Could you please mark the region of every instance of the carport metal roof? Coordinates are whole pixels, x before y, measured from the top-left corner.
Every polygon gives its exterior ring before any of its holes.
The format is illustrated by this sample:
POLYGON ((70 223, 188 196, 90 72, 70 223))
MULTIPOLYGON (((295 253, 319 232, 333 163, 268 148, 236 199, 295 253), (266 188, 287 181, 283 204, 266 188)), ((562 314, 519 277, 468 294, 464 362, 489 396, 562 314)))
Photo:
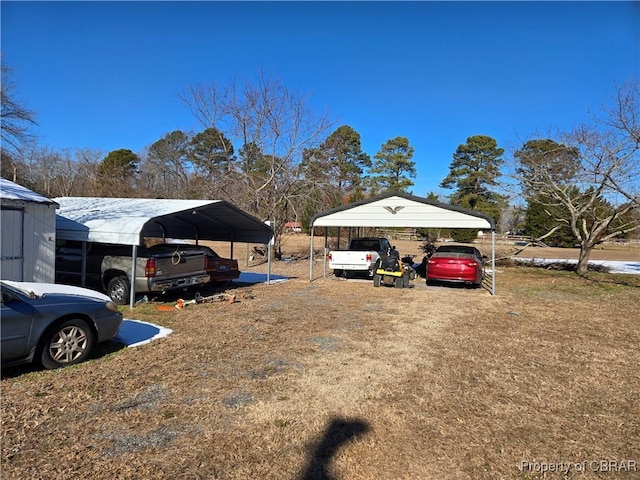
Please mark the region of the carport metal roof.
MULTIPOLYGON (((418 197, 401 192, 388 192, 383 194, 316 214, 311 220, 310 277, 311 282, 313 275, 313 233, 315 227, 377 227, 450 228, 464 228, 484 230, 492 230, 492 294, 495 294, 495 226, 495 220, 490 216, 483 213, 418 197)), ((326 271, 326 247, 325 249, 325 273, 326 271)))
POLYGON ((495 224, 492 217, 483 213, 422 198, 399 192, 391 192, 316 214, 312 219, 311 226, 316 227, 326 226, 335 227, 403 227, 426 228, 467 228, 491 230, 495 230, 495 224))
MULTIPOLYGON (((228 241, 232 243, 232 255, 234 242, 259 243, 270 243, 273 236, 272 227, 225 201, 118 198, 90 197, 61 197, 54 200, 60 205, 56 219, 56 239, 128 245, 132 245, 132 267, 131 278, 136 278, 137 247, 144 245, 144 237, 197 240, 228 241)), ((130 307, 133 308, 135 300, 135 282, 131 282, 130 307)))
POLYGON ((263 222, 225 201, 217 200, 136 199, 132 198, 72 197, 61 197, 54 200, 60 205, 56 221, 56 235, 58 239, 130 245, 144 245, 144 237, 168 238, 255 243, 268 243, 274 234, 272 228, 263 222))

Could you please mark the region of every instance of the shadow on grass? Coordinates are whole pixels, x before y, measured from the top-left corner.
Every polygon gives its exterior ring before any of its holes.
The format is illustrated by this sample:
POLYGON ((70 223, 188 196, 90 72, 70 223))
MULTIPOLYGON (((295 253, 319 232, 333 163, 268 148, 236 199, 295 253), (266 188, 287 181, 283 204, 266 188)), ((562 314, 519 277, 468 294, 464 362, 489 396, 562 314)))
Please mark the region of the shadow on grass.
POLYGON ((114 337, 113 339, 95 345, 89 357, 90 360, 97 359, 111 354, 120 351, 128 346, 114 337))
POLYGON ((599 275, 596 277, 592 272, 582 273, 575 272, 577 276, 590 283, 600 285, 607 285, 605 284, 625 286, 636 288, 640 288, 640 279, 634 277, 634 275, 615 274, 599 275))
MULTIPOLYGON (((267 274, 248 272, 242 272, 239 278, 232 281, 223 281, 196 286, 192 286, 168 291, 163 293, 155 293, 139 294, 136 298, 136 304, 149 302, 154 303, 175 303, 178 299, 189 300, 195 299, 196 293, 202 297, 206 297, 223 293, 232 293, 236 290, 267 282, 267 274)), ((296 278, 297 277, 272 274, 269 277, 270 284, 275 284, 296 278)))
POLYGON ((33 372, 42 371, 46 370, 44 368, 36 364, 24 364, 8 367, 3 367, 0 371, 0 379, 10 378, 14 378, 33 372))
POLYGON ((491 285, 490 280, 487 275, 480 284, 475 284, 464 282, 456 281, 434 280, 428 280, 426 283, 427 286, 435 287, 435 286, 448 288, 452 289, 467 290, 476 290, 482 288, 490 293, 491 291, 491 285))
POLYGON ((495 273, 488 273, 484 275, 484 276, 479 287, 488 292, 488 293, 493 295, 493 280, 495 273))
POLYGON ((363 435, 370 430, 370 426, 365 422, 358 419, 351 420, 340 418, 334 418, 327 427, 321 439, 310 453, 310 457, 304 472, 300 475, 299 480, 331 480, 336 478, 329 473, 329 466, 332 459, 343 445, 363 435))
MULTIPOLYGON (((113 339, 98 344, 94 346, 86 360, 76 365, 80 365, 86 362, 104 357, 123 349, 127 346, 113 339)), ((32 372, 49 371, 37 362, 18 365, 2 368, 0 374, 0 379, 18 377, 32 372)), ((72 368, 75 366, 69 366, 67 367, 59 367, 62 368, 72 368)))

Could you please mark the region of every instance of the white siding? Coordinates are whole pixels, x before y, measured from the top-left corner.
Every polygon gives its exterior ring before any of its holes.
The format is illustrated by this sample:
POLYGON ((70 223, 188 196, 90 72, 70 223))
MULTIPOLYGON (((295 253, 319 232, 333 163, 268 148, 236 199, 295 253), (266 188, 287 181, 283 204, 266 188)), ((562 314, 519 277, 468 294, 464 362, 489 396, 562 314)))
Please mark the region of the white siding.
POLYGON ((55 205, 5 200, 2 211, 2 278, 12 280, 51 283, 55 283, 55 205))
POLYGON ((16 183, 0 177, 0 211, 1 247, 2 257, 0 269, 0 278, 8 280, 51 283, 55 283, 55 260, 56 210, 58 204, 16 183))
POLYGON ((24 211, 21 209, 16 209, 2 208, 1 215, 1 239, 0 248, 1 252, 0 271, 0 278, 8 280, 23 281, 23 266, 24 262, 23 241, 23 221, 24 211))
POLYGON ((25 211, 25 236, 24 240, 25 250, 25 269, 24 274, 27 281, 51 283, 55 283, 55 244, 56 236, 55 213, 56 209, 54 205, 32 204, 25 211))

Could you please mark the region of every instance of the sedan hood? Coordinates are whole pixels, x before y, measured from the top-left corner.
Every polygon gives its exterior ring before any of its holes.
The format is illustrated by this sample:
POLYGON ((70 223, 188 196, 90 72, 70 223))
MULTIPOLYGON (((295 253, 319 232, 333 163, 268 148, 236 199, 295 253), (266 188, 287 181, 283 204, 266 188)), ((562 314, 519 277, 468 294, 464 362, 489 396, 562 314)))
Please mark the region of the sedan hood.
POLYGON ((110 301, 108 296, 96 291, 84 288, 67 285, 54 284, 50 283, 24 282, 10 281, 3 280, 4 283, 24 292, 29 296, 31 292, 37 296, 41 296, 47 294, 63 294, 94 298, 99 300, 110 301))

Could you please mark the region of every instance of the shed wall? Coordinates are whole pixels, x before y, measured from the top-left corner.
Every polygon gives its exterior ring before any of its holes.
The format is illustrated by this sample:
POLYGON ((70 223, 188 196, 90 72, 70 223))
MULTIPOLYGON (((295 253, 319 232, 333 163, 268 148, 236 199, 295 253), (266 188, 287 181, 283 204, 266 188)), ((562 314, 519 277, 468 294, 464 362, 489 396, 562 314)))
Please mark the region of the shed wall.
POLYGON ((55 216, 56 206, 52 204, 45 204, 21 201, 13 201, 3 200, 2 207, 2 270, 0 274, 3 279, 19 281, 53 283, 55 279, 55 216))
POLYGON ((1 233, 1 241, 0 245, 1 249, 0 278, 8 280, 22 281, 23 277, 24 252, 23 245, 23 227, 24 209, 20 208, 6 208, 3 206, 1 212, 1 217, 0 222, 2 226, 1 233))

